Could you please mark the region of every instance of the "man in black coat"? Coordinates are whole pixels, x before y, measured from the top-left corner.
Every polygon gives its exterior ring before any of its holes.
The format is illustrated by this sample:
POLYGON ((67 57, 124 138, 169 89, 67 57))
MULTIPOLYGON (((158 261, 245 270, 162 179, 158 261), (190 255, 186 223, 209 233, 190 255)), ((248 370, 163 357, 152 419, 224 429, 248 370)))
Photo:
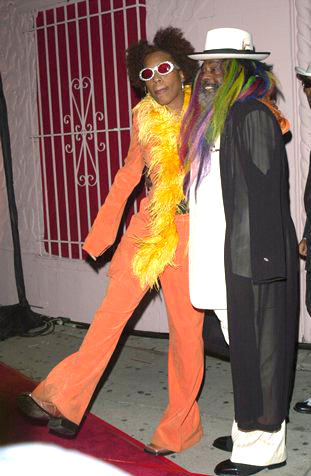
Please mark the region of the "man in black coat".
MULTIPOLYGON (((299 254, 306 259, 306 306, 309 314, 311 317, 311 152, 310 154, 309 170, 305 188, 304 200, 306 215, 306 220, 303 237, 299 244, 299 254)), ((301 82, 310 107, 311 109, 311 62, 306 70, 297 66, 295 69, 297 74, 297 77, 301 82)), ((311 397, 303 401, 300 401, 295 404, 294 409, 298 412, 306 414, 311 414, 311 397)))
POLYGON ((204 52, 192 54, 191 58, 204 61, 193 88, 193 96, 181 130, 181 159, 189 173, 185 180, 185 188, 190 187, 190 237, 189 241, 190 277, 190 296, 194 307, 213 309, 220 320, 224 334, 229 343, 234 396, 234 419, 231 436, 216 438, 214 447, 230 452, 232 457, 215 466, 215 474, 222 476, 230 475, 249 476, 266 468, 273 469, 286 465, 285 429, 293 377, 298 315, 298 249, 295 231, 290 214, 288 190, 288 166, 282 131, 286 122, 271 100, 271 96, 276 90, 276 79, 270 67, 262 62, 270 53, 255 51, 251 35, 246 31, 230 28, 222 28, 208 31, 204 52))

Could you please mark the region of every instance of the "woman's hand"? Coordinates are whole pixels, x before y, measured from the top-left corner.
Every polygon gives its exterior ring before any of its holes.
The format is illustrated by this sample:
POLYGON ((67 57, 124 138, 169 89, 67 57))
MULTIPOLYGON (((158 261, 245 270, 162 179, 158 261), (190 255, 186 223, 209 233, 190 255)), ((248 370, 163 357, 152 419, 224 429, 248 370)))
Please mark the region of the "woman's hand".
POLYGON ((307 243, 306 238, 304 238, 300 241, 299 246, 299 253, 302 257, 306 257, 307 255, 307 243))

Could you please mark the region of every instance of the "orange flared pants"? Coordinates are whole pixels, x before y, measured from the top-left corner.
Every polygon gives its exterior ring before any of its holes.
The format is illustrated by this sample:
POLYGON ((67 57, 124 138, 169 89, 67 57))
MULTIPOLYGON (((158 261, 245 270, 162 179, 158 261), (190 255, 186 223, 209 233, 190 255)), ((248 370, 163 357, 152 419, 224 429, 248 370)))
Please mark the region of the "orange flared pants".
MULTIPOLYGON (((132 271, 131 263, 137 248, 137 237, 142 237, 147 235, 148 216, 143 210, 134 216, 114 256, 109 269, 110 280, 105 298, 95 314, 93 321, 78 351, 61 361, 35 389, 32 394, 37 399, 54 403, 62 414, 71 421, 79 424, 86 410, 97 384, 105 369, 116 346, 125 325, 147 290, 143 290, 132 271)), ((176 267, 167 266, 160 279, 168 313, 169 331, 168 381, 169 395, 169 403, 152 437, 152 443, 178 452, 192 446, 202 438, 202 429, 199 410, 196 398, 202 381, 204 365, 204 356, 202 330, 204 314, 193 307, 190 302, 188 276, 188 255, 189 219, 188 215, 176 215, 176 222, 179 238, 179 242, 175 257, 176 267)))

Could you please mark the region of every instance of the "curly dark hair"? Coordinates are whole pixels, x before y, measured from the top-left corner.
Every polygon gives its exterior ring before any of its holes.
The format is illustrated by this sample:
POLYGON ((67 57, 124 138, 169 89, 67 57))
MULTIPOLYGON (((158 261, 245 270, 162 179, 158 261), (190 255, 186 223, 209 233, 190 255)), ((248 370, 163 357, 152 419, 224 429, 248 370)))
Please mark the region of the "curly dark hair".
POLYGON ((144 61, 147 55, 155 52, 162 51, 168 53, 176 64, 183 71, 185 78, 185 83, 191 83, 195 75, 198 68, 198 62, 189 58, 187 55, 194 53, 194 49, 190 42, 184 38, 182 31, 180 29, 170 26, 166 28, 158 30, 154 38, 153 43, 149 43, 145 40, 141 40, 137 43, 130 46, 126 52, 126 62, 129 78, 132 86, 142 92, 144 91, 145 86, 144 82, 139 79, 139 73, 144 67, 144 61))

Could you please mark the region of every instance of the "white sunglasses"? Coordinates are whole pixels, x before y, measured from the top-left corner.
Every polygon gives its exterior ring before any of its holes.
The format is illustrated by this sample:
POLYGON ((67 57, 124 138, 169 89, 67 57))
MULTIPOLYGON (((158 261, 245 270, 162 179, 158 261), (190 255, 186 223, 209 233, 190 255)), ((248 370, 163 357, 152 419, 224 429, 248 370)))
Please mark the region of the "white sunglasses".
POLYGON ((153 67, 148 67, 141 70, 139 74, 139 78, 143 81, 147 81, 151 80, 154 76, 155 72, 156 72, 161 75, 166 75, 170 73, 174 70, 174 68, 178 70, 180 68, 169 61, 165 61, 153 67))

